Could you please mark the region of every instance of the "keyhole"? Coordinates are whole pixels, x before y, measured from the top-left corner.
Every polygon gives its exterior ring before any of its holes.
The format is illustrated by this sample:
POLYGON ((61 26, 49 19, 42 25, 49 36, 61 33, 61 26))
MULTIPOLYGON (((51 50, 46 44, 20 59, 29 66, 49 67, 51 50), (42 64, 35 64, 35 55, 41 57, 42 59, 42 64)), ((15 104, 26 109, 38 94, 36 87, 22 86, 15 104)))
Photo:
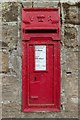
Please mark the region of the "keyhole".
POLYGON ((34 77, 34 81, 36 81, 36 77, 34 77))

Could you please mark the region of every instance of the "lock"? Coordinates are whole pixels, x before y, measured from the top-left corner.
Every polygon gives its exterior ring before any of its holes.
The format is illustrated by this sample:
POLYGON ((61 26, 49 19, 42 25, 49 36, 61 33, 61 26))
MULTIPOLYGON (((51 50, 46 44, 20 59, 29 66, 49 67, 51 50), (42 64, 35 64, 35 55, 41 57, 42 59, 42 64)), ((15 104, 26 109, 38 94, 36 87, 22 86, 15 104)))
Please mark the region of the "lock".
POLYGON ((36 81, 36 77, 34 77, 34 81, 36 81))

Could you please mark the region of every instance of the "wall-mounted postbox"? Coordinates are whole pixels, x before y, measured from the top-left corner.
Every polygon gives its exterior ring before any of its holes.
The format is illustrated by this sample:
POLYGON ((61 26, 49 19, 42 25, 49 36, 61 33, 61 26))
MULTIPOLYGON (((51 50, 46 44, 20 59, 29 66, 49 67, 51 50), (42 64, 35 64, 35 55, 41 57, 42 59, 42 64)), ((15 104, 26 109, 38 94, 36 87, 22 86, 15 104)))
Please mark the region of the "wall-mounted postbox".
POLYGON ((29 9, 23 8, 22 11, 22 111, 25 112, 45 111, 52 111, 56 112, 60 111, 60 18, 59 9, 55 8, 56 9, 49 9, 47 8, 43 9, 39 8, 39 9, 34 8, 29 9))

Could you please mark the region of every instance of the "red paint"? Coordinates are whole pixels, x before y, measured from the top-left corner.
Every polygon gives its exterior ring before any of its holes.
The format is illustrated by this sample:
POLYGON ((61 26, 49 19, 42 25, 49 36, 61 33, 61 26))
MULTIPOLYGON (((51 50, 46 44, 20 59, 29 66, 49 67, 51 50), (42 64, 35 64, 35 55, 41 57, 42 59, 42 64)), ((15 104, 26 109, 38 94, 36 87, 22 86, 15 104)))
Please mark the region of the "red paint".
POLYGON ((25 112, 44 111, 48 111, 59 112, 60 110, 60 21, 59 10, 57 9, 47 9, 49 8, 41 9, 29 9, 23 8, 22 11, 22 111, 25 112), (46 47, 46 70, 35 70, 35 45, 45 45, 46 47))

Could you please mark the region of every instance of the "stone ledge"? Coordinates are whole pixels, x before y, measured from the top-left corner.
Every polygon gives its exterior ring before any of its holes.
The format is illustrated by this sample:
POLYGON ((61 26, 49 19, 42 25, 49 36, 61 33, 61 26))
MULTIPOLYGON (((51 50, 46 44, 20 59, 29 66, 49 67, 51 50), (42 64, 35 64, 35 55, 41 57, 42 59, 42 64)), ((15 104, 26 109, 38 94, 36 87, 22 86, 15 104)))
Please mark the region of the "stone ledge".
POLYGON ((56 7, 54 8, 58 7, 58 5, 59 1, 54 2, 52 1, 46 1, 42 2, 33 2, 33 7, 42 7, 51 8, 56 7))

